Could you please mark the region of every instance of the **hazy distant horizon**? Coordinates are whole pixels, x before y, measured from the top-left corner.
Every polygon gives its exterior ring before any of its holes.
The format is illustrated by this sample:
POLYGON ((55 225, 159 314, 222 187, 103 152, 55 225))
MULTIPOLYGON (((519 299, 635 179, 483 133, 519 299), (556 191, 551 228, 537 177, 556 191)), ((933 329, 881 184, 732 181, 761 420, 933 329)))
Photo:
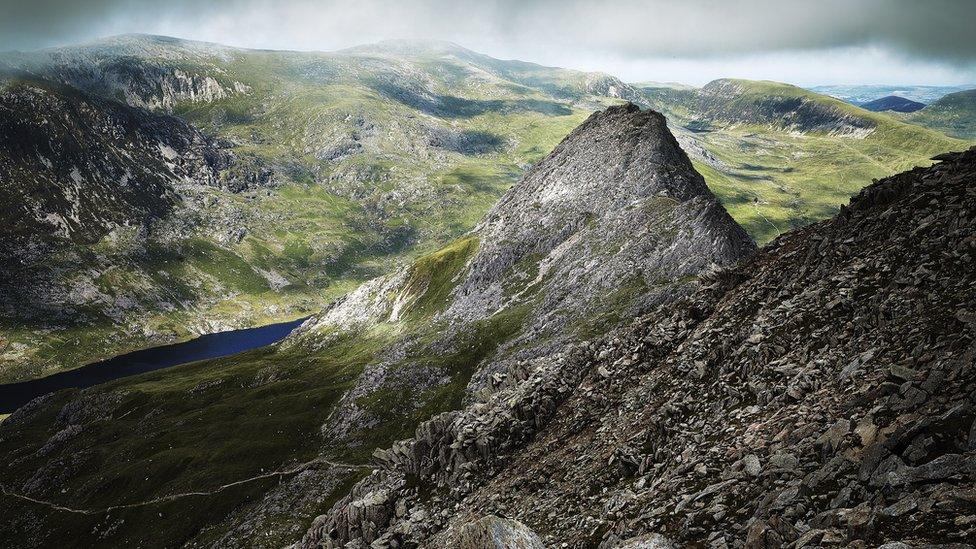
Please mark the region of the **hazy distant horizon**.
POLYGON ((75 44, 104 36, 131 33, 165 35, 247 48, 307 51, 332 51, 393 38, 447 40, 499 59, 519 59, 546 65, 609 73, 628 81, 671 81, 697 85, 722 77, 777 80, 800 85, 962 85, 976 82, 976 34, 970 29, 976 17, 976 3, 963 0, 933 0, 925 3, 908 0, 824 0, 816 3, 767 0, 665 2, 661 0, 622 0, 611 3, 588 0, 412 0, 211 0, 171 0, 162 6, 148 0, 0 0, 0 50, 29 50, 75 44))
MULTIPOLYGON (((960 84, 918 84, 906 82, 873 82, 857 83, 849 82, 827 83, 817 80, 807 83, 796 82, 780 78, 754 78, 738 74, 723 74, 701 81, 684 81, 662 78, 642 78, 630 79, 613 72, 599 68, 587 68, 543 63, 531 58, 499 57, 455 41, 438 39, 387 38, 371 42, 363 42, 328 50, 322 49, 298 49, 292 48, 256 47, 210 40, 200 40, 181 36, 135 32, 93 37, 89 39, 29 49, 0 50, 0 54, 21 52, 28 53, 60 48, 82 46, 124 37, 128 35, 167 38, 191 42, 209 43, 230 48, 247 50, 291 51, 301 53, 335 53, 343 50, 385 42, 406 41, 451 43, 462 48, 502 60, 528 62, 548 67, 593 72, 602 72, 617 77, 630 84, 649 83, 684 85, 699 87, 718 79, 735 79, 768 80, 790 84, 813 90, 820 88, 869 87, 886 88, 927 88, 942 90, 950 88, 962 90, 976 88, 976 75, 972 81, 960 84)), ((901 95, 911 99, 920 100, 917 95, 909 93, 901 95)), ((843 94, 834 96, 846 99, 843 94)))

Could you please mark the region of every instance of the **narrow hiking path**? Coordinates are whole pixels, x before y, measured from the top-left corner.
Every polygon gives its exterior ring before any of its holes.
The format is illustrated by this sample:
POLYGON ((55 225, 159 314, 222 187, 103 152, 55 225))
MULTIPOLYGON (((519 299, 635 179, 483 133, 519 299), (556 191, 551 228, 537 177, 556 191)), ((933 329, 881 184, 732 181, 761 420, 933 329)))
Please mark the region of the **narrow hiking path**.
POLYGON ((374 467, 366 465, 349 464, 318 458, 289 468, 274 471, 221 485, 211 490, 177 493, 135 503, 115 505, 97 509, 85 509, 68 507, 48 501, 35 498, 8 490, 6 486, 0 485, 0 492, 6 496, 45 506, 58 511, 86 515, 96 515, 103 514, 113 511, 149 506, 172 501, 188 497, 201 497, 213 495, 233 487, 264 479, 295 474, 315 465, 325 465, 338 469, 373 469, 374 467))

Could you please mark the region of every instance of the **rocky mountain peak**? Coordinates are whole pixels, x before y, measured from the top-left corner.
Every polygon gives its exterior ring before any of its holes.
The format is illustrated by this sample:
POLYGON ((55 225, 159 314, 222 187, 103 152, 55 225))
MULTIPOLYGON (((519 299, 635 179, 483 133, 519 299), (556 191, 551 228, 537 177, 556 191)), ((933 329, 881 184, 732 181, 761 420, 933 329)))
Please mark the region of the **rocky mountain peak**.
MULTIPOLYGON (((260 371, 234 382, 248 398, 264 399, 268 388, 297 387, 300 376, 315 375, 314 385, 337 383, 319 396, 319 409, 300 436, 321 436, 321 449, 338 462, 365 461, 375 448, 392 448, 376 458, 385 463, 409 463, 430 444, 428 435, 393 445, 430 418, 424 432, 449 440, 453 414, 466 403, 495 405, 492 395, 531 387, 568 388, 578 385, 569 379, 580 363, 572 352, 640 314, 689 295, 715 266, 728 266, 754 253, 754 244, 709 191, 668 130, 663 115, 624 104, 594 114, 517 183, 475 229, 440 250, 417 259, 399 271, 365 284, 309 321, 279 346, 262 351, 260 371)), ((257 495, 254 505, 277 514, 282 501, 299 496, 306 502, 325 501, 338 486, 316 481, 299 487, 285 482, 257 495)), ((358 537, 358 515, 343 501, 309 535, 310 543, 321 541, 336 525, 345 541, 358 537)), ((5 422, 4 431, 22 428, 53 417, 37 412, 58 402, 30 409, 5 422)), ((78 409, 96 409, 101 388, 75 395, 78 409)), ((228 516, 232 536, 251 537, 251 521, 228 516)), ((536 536, 518 534, 519 525, 487 520, 481 526, 512 528, 511 539, 534 540, 536 536)), ((42 440, 38 447, 20 445, 20 453, 44 460, 42 440)), ((10 481, 21 487, 34 475, 32 467, 23 466, 25 477, 10 481)), ((173 397, 198 396, 195 382, 173 397)), ((229 384, 202 389, 224 395, 229 384)), ((123 404, 113 399, 104 406, 114 410, 123 404)), ((275 392, 275 406, 288 396, 275 392)), ((158 425, 180 420, 162 417, 158 425)), ((371 490, 371 476, 360 488, 371 490)), ((335 472, 331 466, 321 470, 329 476, 335 472)), ((387 521, 367 517, 379 526, 387 521)), ((477 528, 466 535, 480 538, 477 528)), ((116 413, 99 411, 97 418, 116 413)), ((309 406, 304 399, 295 407, 309 406)))
POLYGON ((755 245, 718 202, 668 129, 664 115, 626 103, 593 114, 510 189, 469 235, 407 269, 364 285, 295 334, 300 339, 307 332, 329 332, 332 328, 400 320, 418 307, 451 324, 475 323, 514 308, 528 309, 523 335, 528 340, 539 340, 541 330, 550 335, 572 329, 573 320, 603 314, 624 318, 680 296, 697 276, 715 267, 730 265, 754 252, 755 245), (450 263, 456 272, 434 274, 424 265, 450 263), (429 300, 437 295, 435 308, 429 300))
POLYGON ((694 171, 688 158, 668 129, 663 115, 652 110, 641 111, 637 105, 627 103, 594 113, 580 126, 572 132, 542 161, 505 195, 486 217, 477 230, 483 231, 499 223, 510 225, 513 220, 530 218, 531 223, 566 214, 591 215, 610 209, 619 209, 637 200, 653 196, 669 197, 681 201, 697 196, 712 196, 703 179, 694 171))
POLYGON ((626 103, 593 114, 507 193, 476 228, 482 244, 472 263, 469 276, 460 289, 452 311, 478 309, 482 314, 504 307, 501 288, 518 280, 560 287, 572 281, 574 291, 555 291, 563 305, 555 307, 574 309, 619 287, 626 280, 648 286, 697 274, 712 264, 727 265, 751 253, 755 245, 716 200, 668 129, 662 114, 626 103), (531 264, 532 278, 522 267, 531 264))

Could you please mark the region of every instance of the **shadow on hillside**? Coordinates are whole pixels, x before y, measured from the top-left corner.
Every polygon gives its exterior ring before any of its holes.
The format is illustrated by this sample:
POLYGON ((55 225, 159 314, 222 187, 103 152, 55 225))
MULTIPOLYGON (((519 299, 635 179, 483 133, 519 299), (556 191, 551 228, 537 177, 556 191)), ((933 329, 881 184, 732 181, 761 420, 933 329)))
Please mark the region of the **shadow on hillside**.
POLYGON ((502 99, 470 99, 447 95, 432 94, 426 90, 414 90, 389 82, 375 81, 370 84, 371 88, 382 96, 413 108, 427 114, 444 118, 469 118, 491 112, 500 113, 509 113, 532 112, 553 116, 568 115, 572 113, 571 109, 557 102, 533 99, 506 100, 502 99))

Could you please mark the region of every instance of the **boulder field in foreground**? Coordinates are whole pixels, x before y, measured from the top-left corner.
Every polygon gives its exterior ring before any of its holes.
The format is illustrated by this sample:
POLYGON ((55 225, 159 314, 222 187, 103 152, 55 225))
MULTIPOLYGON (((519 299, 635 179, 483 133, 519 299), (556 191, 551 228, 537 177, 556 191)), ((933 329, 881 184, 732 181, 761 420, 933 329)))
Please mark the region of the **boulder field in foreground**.
POLYGON ((434 418, 420 426, 415 437, 375 454, 382 468, 359 483, 310 529, 298 547, 452 547, 490 517, 504 517, 509 528, 528 528, 553 547, 804 547, 836 545, 854 547, 968 546, 976 536, 976 205, 976 149, 937 157, 940 163, 886 178, 864 189, 836 217, 784 235, 735 268, 715 274, 697 292, 558 360, 542 361, 530 375, 499 390, 488 400, 434 418))

